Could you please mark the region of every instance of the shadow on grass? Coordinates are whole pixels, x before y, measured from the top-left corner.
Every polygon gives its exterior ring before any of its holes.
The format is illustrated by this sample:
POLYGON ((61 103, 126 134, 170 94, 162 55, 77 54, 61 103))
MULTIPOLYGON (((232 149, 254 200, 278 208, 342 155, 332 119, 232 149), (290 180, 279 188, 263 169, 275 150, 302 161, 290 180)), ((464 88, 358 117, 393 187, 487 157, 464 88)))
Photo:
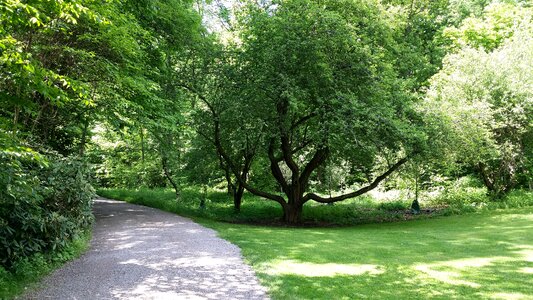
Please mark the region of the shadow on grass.
POLYGON ((301 229, 287 228, 267 228, 211 223, 207 224, 217 229, 223 237, 235 243, 242 248, 245 256, 254 267, 264 284, 268 286, 275 299, 334 299, 375 298, 384 299, 473 298, 532 299, 533 295, 533 209, 523 209, 392 224, 370 225, 348 228, 301 229))

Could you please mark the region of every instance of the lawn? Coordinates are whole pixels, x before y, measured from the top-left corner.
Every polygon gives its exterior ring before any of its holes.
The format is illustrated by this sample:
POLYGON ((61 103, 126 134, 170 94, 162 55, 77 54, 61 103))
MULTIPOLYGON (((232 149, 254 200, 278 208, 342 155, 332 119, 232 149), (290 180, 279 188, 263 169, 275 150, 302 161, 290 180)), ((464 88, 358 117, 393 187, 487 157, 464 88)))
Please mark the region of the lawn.
POLYGON ((248 262, 252 265, 263 284, 269 288, 271 296, 275 299, 418 299, 434 298, 449 299, 453 298, 486 299, 533 299, 533 208, 529 207, 415 221, 339 228, 270 228, 222 223, 203 220, 204 224, 217 230, 221 236, 239 246, 248 262))

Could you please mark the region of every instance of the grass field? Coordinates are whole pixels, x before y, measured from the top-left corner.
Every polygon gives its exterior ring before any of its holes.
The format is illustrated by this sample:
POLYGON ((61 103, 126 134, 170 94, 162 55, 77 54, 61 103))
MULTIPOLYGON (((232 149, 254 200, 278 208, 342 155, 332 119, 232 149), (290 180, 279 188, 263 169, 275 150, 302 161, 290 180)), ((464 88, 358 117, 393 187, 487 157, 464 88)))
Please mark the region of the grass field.
POLYGON ((269 290, 274 299, 451 299, 533 299, 533 208, 514 209, 407 222, 339 228, 269 228, 221 223, 203 220, 204 224, 217 230, 222 237, 239 246, 248 262, 253 266, 262 282, 269 290))
MULTIPOLYGON (((220 236, 239 246, 249 264, 253 266, 263 284, 268 287, 273 299, 518 299, 533 299, 533 210, 531 193, 518 192, 511 195, 506 201, 487 205, 475 210, 463 209, 474 207, 468 202, 454 207, 467 214, 391 223, 361 225, 346 227, 309 228, 265 227, 216 222, 212 220, 236 221, 257 218, 275 218, 280 212, 276 206, 250 197, 246 198, 240 215, 234 215, 229 199, 219 193, 212 193, 206 210, 199 210, 193 193, 177 204, 170 191, 158 190, 104 190, 103 196, 125 200, 193 217, 199 222, 218 231, 220 236), (522 207, 498 211, 498 207, 522 207)), ((342 223, 364 223, 394 221, 394 210, 401 207, 401 203, 380 205, 366 198, 334 206, 308 206, 304 212, 306 218, 330 221, 340 217, 342 223)))

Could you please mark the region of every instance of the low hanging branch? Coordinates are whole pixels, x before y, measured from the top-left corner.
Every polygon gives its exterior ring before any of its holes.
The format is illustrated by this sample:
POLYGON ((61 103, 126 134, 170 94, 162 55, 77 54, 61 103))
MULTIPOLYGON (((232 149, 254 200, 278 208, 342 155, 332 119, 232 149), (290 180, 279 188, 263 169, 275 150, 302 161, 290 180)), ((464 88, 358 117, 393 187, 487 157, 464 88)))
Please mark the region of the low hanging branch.
POLYGON ((347 199, 356 197, 365 193, 377 187, 381 181, 382 181, 386 178, 392 173, 408 161, 408 157, 404 157, 397 162, 392 166, 384 173, 376 178, 372 183, 358 190, 351 193, 346 194, 333 197, 324 198, 313 193, 310 193, 304 196, 303 201, 306 202, 312 200, 322 203, 332 203, 342 201, 347 199))

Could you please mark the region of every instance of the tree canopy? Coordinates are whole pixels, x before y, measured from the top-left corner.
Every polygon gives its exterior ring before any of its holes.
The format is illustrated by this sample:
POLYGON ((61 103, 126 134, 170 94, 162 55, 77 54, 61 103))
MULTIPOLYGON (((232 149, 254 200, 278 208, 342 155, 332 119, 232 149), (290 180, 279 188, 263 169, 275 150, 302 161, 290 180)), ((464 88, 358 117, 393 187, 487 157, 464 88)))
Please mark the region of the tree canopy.
POLYGON ((0 2, 0 138, 2 150, 80 158, 92 163, 97 186, 155 187, 171 186, 179 199, 182 187, 191 184, 224 186, 232 195, 237 213, 245 191, 278 203, 283 209, 285 223, 299 223, 305 202, 333 203, 359 196, 387 181, 409 161, 416 165, 416 182, 425 167, 433 173, 451 173, 443 166, 451 166, 479 177, 494 195, 504 194, 514 188, 531 185, 532 170, 531 69, 532 9, 529 1, 451 0, 428 1, 378 0, 305 0, 234 1, 209 14, 211 1, 168 0, 118 1, 71 0, 67 1, 25 1, 7 0, 0 2))

